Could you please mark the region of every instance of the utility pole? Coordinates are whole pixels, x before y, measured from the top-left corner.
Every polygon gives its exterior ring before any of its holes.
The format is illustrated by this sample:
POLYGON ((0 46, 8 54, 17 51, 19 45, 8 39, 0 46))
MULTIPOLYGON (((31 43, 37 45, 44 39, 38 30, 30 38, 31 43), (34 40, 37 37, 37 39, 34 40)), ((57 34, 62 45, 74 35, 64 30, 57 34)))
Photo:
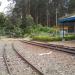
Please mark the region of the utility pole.
POLYGON ((56 7, 56 34, 57 36, 57 32, 58 20, 58 9, 56 7))
POLYGON ((35 11, 36 13, 36 22, 38 25, 39 21, 39 17, 38 13, 39 15, 38 8, 38 2, 40 1, 37 0, 37 6, 35 10, 37 11, 35 11))
POLYGON ((36 22, 38 25, 38 11, 36 11, 36 22))
POLYGON ((49 12, 47 7, 47 28, 49 25, 49 12))
POLYGON ((56 28, 58 24, 58 9, 56 7, 56 28))
POLYGON ((30 13, 30 0, 29 1, 29 15, 30 13))
POLYGON ((49 25, 49 9, 48 8, 51 0, 49 0, 47 4, 47 8, 46 12, 47 16, 47 28, 49 25))
POLYGON ((27 15, 30 15, 30 0, 28 0, 28 1, 27 5, 28 3, 27 8, 27 15))
POLYGON ((49 9, 48 9, 50 4, 52 1, 53 0, 49 0, 47 4, 47 8, 46 13, 47 11, 47 26, 49 26, 49 22, 50 16, 49 9))

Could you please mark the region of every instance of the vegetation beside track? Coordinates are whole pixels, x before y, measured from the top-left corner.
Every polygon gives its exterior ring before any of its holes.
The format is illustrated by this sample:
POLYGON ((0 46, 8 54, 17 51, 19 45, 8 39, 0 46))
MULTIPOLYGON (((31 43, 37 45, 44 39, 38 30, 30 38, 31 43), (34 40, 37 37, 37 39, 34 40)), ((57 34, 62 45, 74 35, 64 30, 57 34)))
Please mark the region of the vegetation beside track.
MULTIPOLYGON (((10 11, 10 12, 9 12, 5 15, 4 13, 0 13, 0 36, 12 37, 16 37, 16 38, 20 37, 24 38, 29 36, 30 38, 31 36, 32 40, 43 41, 61 41, 62 39, 62 37, 60 37, 60 30, 57 28, 55 28, 56 24, 55 26, 56 22, 54 21, 56 21, 56 17, 55 14, 56 16, 55 10, 56 12, 56 6, 58 6, 59 6, 60 3, 63 3, 63 1, 64 0, 60 1, 52 1, 50 5, 50 7, 48 4, 47 8, 45 8, 48 2, 49 1, 45 1, 41 2, 41 4, 39 4, 40 2, 39 0, 38 3, 34 0, 30 1, 30 10, 28 6, 29 6, 28 0, 27 0, 26 4, 27 3, 26 5, 24 0, 20 0, 20 1, 15 0, 15 3, 16 1, 16 3, 12 9, 8 7, 10 11), (47 20, 48 13, 44 11, 46 11, 47 10, 51 10, 51 9, 53 10, 48 12, 50 13, 49 16, 49 25, 48 22, 48 18, 47 20), (41 6, 42 7, 43 6, 43 11, 38 8, 40 7, 38 7, 39 5, 42 10, 41 6), (35 9, 37 10, 33 10, 34 7, 36 7, 35 9), (37 3, 37 7, 36 5, 35 3, 37 3), (24 7, 22 6, 23 4, 24 6, 24 7), (29 9, 30 11, 30 12, 28 11, 29 9), (46 5, 43 5, 43 3, 44 4, 46 5), (51 5, 52 3, 52 7, 51 5), (58 4, 56 5, 54 4, 58 4), (9 13, 11 12, 11 14, 9 13), (17 7, 19 8, 16 8, 17 7), (50 8, 51 7, 53 8, 50 8), (25 9, 26 8, 28 9, 25 9)), ((75 40, 75 35, 67 35, 63 38, 65 38, 65 40, 75 40)), ((63 12, 59 12, 61 13, 58 16, 58 18, 65 15, 65 11, 63 14, 63 12)), ((75 5, 75 1, 73 0, 73 2, 70 1, 71 5, 70 6, 72 6, 74 2, 75 5)), ((13 3, 9 4, 12 6, 13 3)), ((62 6, 60 9, 61 10, 62 10, 62 6)), ((68 5, 69 10, 70 8, 68 5)), ((63 6, 65 4, 61 5, 63 6)), ((59 8, 57 7, 58 9, 59 11, 59 8)), ((14 1, 14 0, 11 0, 13 1, 14 1)))
MULTIPOLYGON (((41 41, 62 41, 62 37, 56 36, 57 37, 48 36, 44 36, 41 35, 37 36, 32 36, 32 40, 41 41)), ((73 40, 75 40, 75 35, 66 35, 64 38, 66 41, 73 40)))

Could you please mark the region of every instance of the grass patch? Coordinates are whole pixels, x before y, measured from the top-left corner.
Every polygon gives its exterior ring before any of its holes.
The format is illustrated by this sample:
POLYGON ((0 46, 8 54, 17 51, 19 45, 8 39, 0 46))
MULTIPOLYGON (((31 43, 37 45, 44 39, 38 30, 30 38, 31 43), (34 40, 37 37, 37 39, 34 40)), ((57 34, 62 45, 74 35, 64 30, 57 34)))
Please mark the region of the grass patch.
MULTIPOLYGON (((57 36, 55 37, 47 36, 38 35, 30 37, 32 38, 32 40, 38 41, 42 41, 46 42, 51 41, 62 41, 62 37, 57 36)), ((75 40, 75 35, 68 35, 63 38, 67 41, 71 40, 75 40)))
POLYGON ((61 41, 63 39, 61 37, 57 37, 45 36, 32 36, 32 39, 38 41, 61 41))
POLYGON ((71 40, 75 40, 75 35, 68 35, 64 37, 66 41, 71 40))

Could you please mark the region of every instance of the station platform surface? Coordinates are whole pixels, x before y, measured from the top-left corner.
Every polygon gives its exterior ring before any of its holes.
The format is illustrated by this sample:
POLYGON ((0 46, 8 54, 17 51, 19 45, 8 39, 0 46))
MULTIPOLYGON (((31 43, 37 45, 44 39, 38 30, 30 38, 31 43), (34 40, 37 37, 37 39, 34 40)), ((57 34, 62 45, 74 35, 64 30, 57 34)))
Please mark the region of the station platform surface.
MULTIPOLYGON (((75 40, 71 40, 73 41, 63 41, 51 42, 45 42, 33 41, 36 42, 40 43, 51 44, 62 45, 71 47, 75 47, 75 40)), ((22 39, 25 40, 30 41, 30 38, 26 38, 22 39)))
POLYGON ((50 44, 54 44, 67 46, 71 47, 75 47, 75 40, 71 41, 66 41, 54 42, 47 42, 50 44))
POLYGON ((63 41, 51 42, 41 42, 35 41, 33 42, 44 43, 42 44, 46 43, 44 44, 49 44, 62 45, 71 47, 75 47, 75 40, 71 41, 63 41))

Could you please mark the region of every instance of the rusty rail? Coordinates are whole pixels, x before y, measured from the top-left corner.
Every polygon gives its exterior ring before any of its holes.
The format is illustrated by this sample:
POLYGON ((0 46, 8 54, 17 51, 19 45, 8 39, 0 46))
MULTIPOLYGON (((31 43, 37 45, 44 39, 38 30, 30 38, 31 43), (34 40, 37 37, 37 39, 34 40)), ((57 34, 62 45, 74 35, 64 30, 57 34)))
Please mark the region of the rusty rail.
POLYGON ((44 44, 31 41, 29 41, 23 40, 25 41, 21 41, 21 42, 29 44, 38 46, 51 49, 56 50, 57 50, 69 53, 74 54, 75 54, 75 47, 70 47, 62 45, 49 44, 44 44))
POLYGON ((33 65, 26 59, 25 60, 25 56, 24 58, 15 48, 13 43, 12 46, 13 50, 17 53, 22 60, 31 66, 31 68, 37 72, 41 75, 45 75, 33 65))
POLYGON ((6 48, 5 50, 6 45, 5 43, 4 48, 3 55, 4 61, 7 71, 9 75, 12 75, 11 70, 10 72, 9 66, 7 62, 6 50, 6 48))

